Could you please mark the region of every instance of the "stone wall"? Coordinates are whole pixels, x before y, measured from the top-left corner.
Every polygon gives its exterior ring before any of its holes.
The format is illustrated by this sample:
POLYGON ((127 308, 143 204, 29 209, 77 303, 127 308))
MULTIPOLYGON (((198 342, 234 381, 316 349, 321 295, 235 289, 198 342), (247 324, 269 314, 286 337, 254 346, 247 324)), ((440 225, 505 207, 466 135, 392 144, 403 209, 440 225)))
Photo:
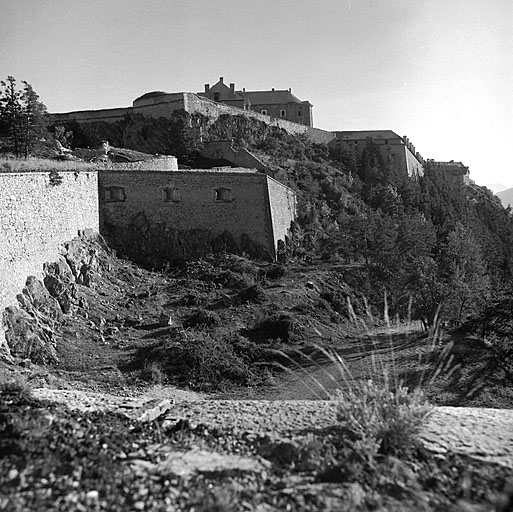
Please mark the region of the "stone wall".
POLYGON ((244 251, 263 257, 275 258, 277 237, 283 237, 295 213, 295 200, 293 191, 265 175, 254 170, 222 168, 210 170, 194 170, 167 172, 147 171, 143 173, 105 171, 100 173, 100 215, 102 228, 114 242, 136 260, 159 266, 165 262, 201 256, 217 249, 224 249, 218 245, 226 244, 225 250, 235 252, 244 251))
POLYGON ((294 191, 269 176, 268 181, 269 200, 271 211, 271 216, 273 228, 273 233, 275 248, 280 240, 284 242, 289 233, 292 221, 296 219, 296 195, 294 191))
POLYGON ((231 163, 235 166, 256 169, 263 172, 268 173, 270 172, 268 168, 261 160, 248 150, 246 148, 240 147, 235 148, 231 140, 223 140, 221 141, 209 141, 203 143, 203 148, 200 152, 202 156, 215 160, 223 159, 231 163))
POLYGON ((144 160, 124 162, 108 162, 104 164, 106 169, 114 171, 145 171, 149 170, 158 171, 174 171, 178 170, 178 162, 176 157, 169 155, 164 156, 160 156, 144 160))
POLYGON ((273 117, 249 110, 244 110, 219 103, 201 97, 193 93, 184 93, 185 104, 185 108, 190 114, 198 113, 206 116, 213 121, 224 114, 235 116, 243 115, 247 117, 259 120, 270 126, 275 126, 284 130, 288 133, 294 135, 304 135, 313 142, 327 144, 337 136, 334 133, 273 117))
POLYGON ((98 176, 96 171, 80 172, 67 171, 56 174, 44 172, 0 173, 0 312, 9 305, 16 303, 16 295, 20 293, 29 275, 41 276, 43 263, 57 260, 59 255, 59 245, 76 237, 79 231, 86 230, 99 231, 98 185, 98 176))
POLYGON ((112 109, 81 111, 51 114, 52 122, 56 123, 74 120, 82 123, 103 121, 108 122, 113 122, 121 120, 128 114, 141 114, 145 116, 154 118, 163 117, 170 118, 175 110, 184 110, 191 114, 197 113, 206 116, 212 121, 217 120, 219 116, 226 114, 234 116, 242 115, 261 121, 270 126, 275 126, 284 130, 288 133, 294 135, 304 135, 313 142, 327 144, 335 138, 335 134, 330 132, 252 111, 238 108, 215 102, 192 93, 178 93, 148 100, 134 101, 134 107, 112 109))

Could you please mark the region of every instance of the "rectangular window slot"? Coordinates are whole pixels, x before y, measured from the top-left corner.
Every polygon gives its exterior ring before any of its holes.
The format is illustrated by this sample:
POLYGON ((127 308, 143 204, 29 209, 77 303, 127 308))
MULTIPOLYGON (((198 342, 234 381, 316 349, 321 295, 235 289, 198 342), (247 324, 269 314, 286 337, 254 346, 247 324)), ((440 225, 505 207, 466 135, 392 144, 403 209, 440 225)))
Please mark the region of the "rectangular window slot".
POLYGON ((182 199, 181 194, 181 190, 177 188, 171 187, 163 190, 163 195, 164 201, 169 202, 181 202, 182 199))
POLYGON ((280 109, 280 116, 282 117, 286 117, 287 113, 286 115, 286 110, 282 109, 281 111, 280 109))
POLYGON ((109 202, 120 202, 125 201, 126 197, 124 188, 116 186, 111 186, 109 187, 105 187, 103 191, 103 195, 104 201, 109 202))
POLYGON ((215 189, 215 201, 218 202, 231 202, 233 201, 233 197, 232 190, 228 188, 218 188, 220 189, 215 189))

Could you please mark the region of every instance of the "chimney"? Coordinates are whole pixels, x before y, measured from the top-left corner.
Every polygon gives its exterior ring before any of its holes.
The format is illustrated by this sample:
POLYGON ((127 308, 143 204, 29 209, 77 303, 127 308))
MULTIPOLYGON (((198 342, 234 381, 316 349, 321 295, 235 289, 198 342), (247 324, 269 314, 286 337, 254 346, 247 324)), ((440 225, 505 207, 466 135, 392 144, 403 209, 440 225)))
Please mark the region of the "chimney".
POLYGON ((230 89, 231 93, 235 93, 235 85, 234 83, 230 83, 230 89))
POLYGON ((219 80, 222 84, 224 79, 223 77, 220 77, 219 80))
POLYGON ((288 91, 291 92, 291 88, 289 88, 288 91))
POLYGON ((275 91, 274 87, 273 89, 272 87, 272 91, 275 91))
POLYGON ((205 90, 205 93, 208 93, 210 88, 209 84, 205 84, 204 86, 205 90))

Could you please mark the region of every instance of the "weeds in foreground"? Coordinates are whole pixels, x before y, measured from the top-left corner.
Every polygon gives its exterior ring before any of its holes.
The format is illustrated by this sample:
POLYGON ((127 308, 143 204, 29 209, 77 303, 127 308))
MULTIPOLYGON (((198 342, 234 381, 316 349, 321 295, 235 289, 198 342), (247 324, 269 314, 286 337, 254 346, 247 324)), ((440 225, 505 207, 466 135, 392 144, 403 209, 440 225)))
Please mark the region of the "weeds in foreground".
POLYGON ((353 443, 354 448, 361 458, 371 464, 378 455, 408 456, 417 446, 419 433, 432 408, 425 399, 421 391, 417 390, 410 391, 403 386, 393 387, 388 378, 383 385, 369 380, 357 388, 353 387, 343 392, 339 391, 336 397, 336 406, 337 418, 343 436, 353 443))
POLYGON ((14 403, 27 402, 32 399, 32 394, 31 389, 29 384, 26 380, 21 378, 17 378, 17 379, 5 382, 0 384, 0 402, 7 403, 14 403))

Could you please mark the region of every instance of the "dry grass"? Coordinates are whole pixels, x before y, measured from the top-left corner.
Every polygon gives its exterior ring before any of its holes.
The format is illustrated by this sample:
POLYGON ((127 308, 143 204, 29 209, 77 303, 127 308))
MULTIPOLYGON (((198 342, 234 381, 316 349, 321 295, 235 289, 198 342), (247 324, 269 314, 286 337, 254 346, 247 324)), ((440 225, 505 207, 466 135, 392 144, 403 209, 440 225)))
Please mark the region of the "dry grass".
POLYGON ((0 157, 0 172, 31 172, 60 171, 84 171, 96 169, 98 167, 94 164, 81 161, 63 161, 31 157, 26 159, 9 157, 0 157))

